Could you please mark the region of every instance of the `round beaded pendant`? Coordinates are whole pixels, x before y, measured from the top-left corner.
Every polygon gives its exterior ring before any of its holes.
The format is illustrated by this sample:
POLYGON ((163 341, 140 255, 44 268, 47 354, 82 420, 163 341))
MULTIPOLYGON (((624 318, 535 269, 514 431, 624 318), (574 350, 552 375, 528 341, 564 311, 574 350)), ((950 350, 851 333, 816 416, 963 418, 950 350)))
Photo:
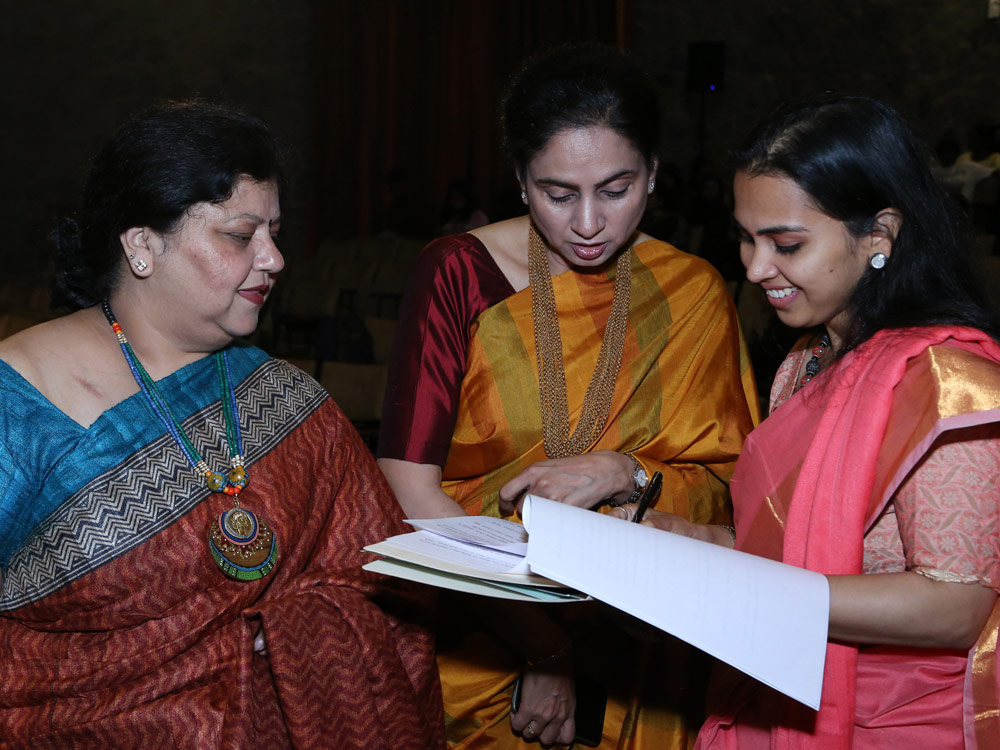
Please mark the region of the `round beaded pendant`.
MULTIPOLYGON (((210 524, 208 531, 208 545, 211 556, 216 565, 226 576, 241 581, 257 580, 269 574, 275 566, 278 554, 276 538, 269 526, 249 510, 240 506, 239 495, 249 482, 249 476, 242 464, 242 457, 238 452, 231 456, 234 466, 226 475, 211 471, 200 458, 195 468, 204 475, 207 487, 214 492, 220 492, 233 498, 234 506, 222 512, 219 517, 210 524)), ((227 410, 227 429, 230 422, 227 410)), ((235 440, 241 442, 237 433, 235 440)), ((232 411, 235 416, 235 406, 232 411)))
POLYGON ((238 507, 224 511, 209 527, 208 538, 209 549, 216 564, 224 574, 237 580, 246 581, 256 580, 265 576, 274 568, 277 558, 277 545, 275 537, 267 524, 259 521, 251 511, 238 507))

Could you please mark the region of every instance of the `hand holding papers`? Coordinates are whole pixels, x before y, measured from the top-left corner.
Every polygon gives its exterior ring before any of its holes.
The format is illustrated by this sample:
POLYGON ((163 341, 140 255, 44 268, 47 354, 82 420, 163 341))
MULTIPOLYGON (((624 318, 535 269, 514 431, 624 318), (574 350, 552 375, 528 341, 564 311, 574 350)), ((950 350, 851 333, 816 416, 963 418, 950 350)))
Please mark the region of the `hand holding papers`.
POLYGON ((533 572, 547 576, 635 616, 703 650, 815 709, 820 705, 829 616, 829 591, 825 576, 774 561, 531 496, 522 509, 530 537, 527 561, 533 572), (657 575, 642 576, 643 570, 656 571, 657 575))
POLYGON ((529 495, 523 506, 525 526, 490 517, 462 517, 409 522, 421 529, 365 548, 391 558, 370 563, 366 569, 474 593, 518 599, 565 601, 567 596, 592 597, 628 613, 699 648, 815 709, 819 707, 827 638, 829 594, 826 578, 821 574, 529 495))

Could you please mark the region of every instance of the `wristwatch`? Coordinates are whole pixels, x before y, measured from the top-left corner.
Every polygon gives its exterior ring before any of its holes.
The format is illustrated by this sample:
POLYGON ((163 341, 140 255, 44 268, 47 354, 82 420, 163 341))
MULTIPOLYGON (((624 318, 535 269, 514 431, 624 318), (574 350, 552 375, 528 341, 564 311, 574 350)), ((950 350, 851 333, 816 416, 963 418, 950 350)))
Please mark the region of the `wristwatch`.
POLYGON ((633 463, 634 467, 633 476, 632 476, 634 488, 632 493, 626 502, 631 503, 637 501, 643 490, 649 482, 649 477, 637 459, 630 453, 624 454, 629 457, 633 463))
POLYGON ((627 499, 620 501, 610 498, 605 501, 611 508, 616 508, 626 504, 636 502, 644 489, 649 484, 649 477, 637 459, 630 453, 623 453, 633 462, 633 472, 632 476, 633 486, 633 491, 627 499))

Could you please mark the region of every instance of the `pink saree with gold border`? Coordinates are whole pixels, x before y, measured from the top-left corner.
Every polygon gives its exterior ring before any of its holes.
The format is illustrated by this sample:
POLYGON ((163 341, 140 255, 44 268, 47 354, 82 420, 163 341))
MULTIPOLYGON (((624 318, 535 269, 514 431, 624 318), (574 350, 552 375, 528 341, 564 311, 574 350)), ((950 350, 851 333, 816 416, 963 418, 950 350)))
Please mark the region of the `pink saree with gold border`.
MULTIPOLYGON (((864 538, 900 486, 940 436, 954 430, 1000 422, 1000 346, 980 332, 955 326, 881 332, 789 399, 749 437, 731 483, 738 549, 827 574, 863 573, 864 538)), ((859 647, 838 643, 828 644, 821 709, 816 713, 728 668, 719 668, 710 697, 710 716, 699 737, 698 748, 767 748, 952 747, 982 750, 1000 745, 1000 676, 996 661, 1000 609, 997 605, 970 653, 916 648, 859 647), (899 695, 896 707, 880 717, 880 725, 856 731, 856 707, 872 695, 899 695), (918 707, 948 715, 947 701, 955 702, 955 726, 930 723, 914 731, 910 715, 918 707), (944 675, 964 661, 964 674, 950 682, 944 675)))

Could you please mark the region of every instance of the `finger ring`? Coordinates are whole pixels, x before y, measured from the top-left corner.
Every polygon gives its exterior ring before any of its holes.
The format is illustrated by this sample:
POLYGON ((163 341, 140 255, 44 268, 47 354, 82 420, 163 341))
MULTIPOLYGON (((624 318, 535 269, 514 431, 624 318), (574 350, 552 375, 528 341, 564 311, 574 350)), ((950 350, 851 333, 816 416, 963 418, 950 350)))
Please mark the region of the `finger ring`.
POLYGON ((523 731, 523 734, 533 734, 535 733, 533 727, 533 720, 528 722, 528 724, 523 731))

